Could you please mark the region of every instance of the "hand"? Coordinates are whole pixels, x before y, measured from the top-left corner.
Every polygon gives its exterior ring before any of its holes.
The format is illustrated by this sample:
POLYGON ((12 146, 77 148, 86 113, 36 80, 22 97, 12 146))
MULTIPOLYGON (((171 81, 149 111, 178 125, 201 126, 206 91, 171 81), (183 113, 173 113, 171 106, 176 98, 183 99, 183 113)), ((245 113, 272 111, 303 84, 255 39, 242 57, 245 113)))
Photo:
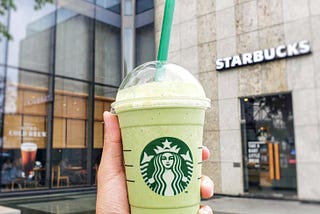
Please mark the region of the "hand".
MULTIPOLYGON (((118 120, 116 116, 106 111, 104 114, 104 145, 100 165, 98 172, 97 198, 96 205, 96 214, 112 213, 129 214, 130 211, 127 193, 125 173, 123 163, 122 149, 121 138, 118 120)), ((213 183, 210 178, 206 176, 202 176, 201 183, 201 194, 202 198, 210 198, 213 194, 213 183)), ((208 206, 200 206, 198 214, 212 214, 212 209, 208 206)), ((202 159, 207 160, 210 155, 209 150, 204 146, 202 153, 202 159)))

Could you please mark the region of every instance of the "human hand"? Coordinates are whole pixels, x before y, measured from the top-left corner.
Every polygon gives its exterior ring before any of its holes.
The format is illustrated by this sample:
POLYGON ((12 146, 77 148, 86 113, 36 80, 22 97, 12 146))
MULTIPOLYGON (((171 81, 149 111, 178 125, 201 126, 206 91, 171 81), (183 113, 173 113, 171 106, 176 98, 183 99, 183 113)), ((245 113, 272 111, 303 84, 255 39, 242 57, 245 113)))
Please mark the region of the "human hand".
MULTIPOLYGON (((96 214, 107 214, 112 213, 125 214, 129 214, 130 210, 127 193, 125 173, 123 162, 121 138, 119 125, 117 117, 109 112, 104 112, 104 145, 100 165, 98 172, 97 197, 96 206, 96 214)), ((202 176, 201 183, 201 194, 202 198, 210 198, 213 194, 213 183, 210 178, 206 176, 202 176)), ((200 206, 198 214, 212 214, 212 209, 208 206, 200 206)), ((203 147, 202 154, 202 159, 207 160, 210 155, 209 150, 205 147, 203 147)))

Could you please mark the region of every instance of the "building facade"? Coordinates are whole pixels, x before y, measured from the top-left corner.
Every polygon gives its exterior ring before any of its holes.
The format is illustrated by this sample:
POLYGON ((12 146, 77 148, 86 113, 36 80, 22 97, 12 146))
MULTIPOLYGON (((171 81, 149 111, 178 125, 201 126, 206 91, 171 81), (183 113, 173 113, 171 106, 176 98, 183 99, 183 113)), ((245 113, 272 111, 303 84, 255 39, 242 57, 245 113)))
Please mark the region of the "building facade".
MULTIPOLYGON (((297 199, 311 201, 320 201, 320 188, 316 181, 319 176, 320 144, 320 65, 317 59, 320 55, 320 40, 318 34, 320 27, 320 5, 317 0, 177 0, 169 52, 169 61, 179 64, 191 71, 203 85, 212 105, 211 109, 207 111, 204 133, 204 143, 211 151, 210 160, 205 162, 203 172, 214 180, 216 193, 232 195, 297 199)), ((34 1, 15 0, 17 8, 0 17, 0 21, 10 30, 13 40, 1 39, 0 44, 1 152, 1 195, 23 194, 27 192, 68 191, 76 189, 95 188, 96 172, 100 157, 103 137, 102 112, 109 109, 121 80, 133 67, 154 59, 159 42, 164 6, 164 0, 60 0, 34 11, 34 1), (36 143, 35 163, 31 170, 21 170, 21 164, 27 163, 22 156, 23 145, 31 150, 34 145, 29 143, 36 143)))
MULTIPOLYGON (((216 193, 232 195, 245 195, 261 197, 290 198, 301 200, 320 201, 320 188, 316 181, 320 175, 319 167, 320 159, 320 78, 319 68, 320 40, 319 34, 320 18, 320 3, 316 0, 198 0, 177 0, 169 56, 169 60, 187 68, 198 78, 205 88, 207 96, 212 100, 212 108, 207 112, 203 143, 211 150, 210 160, 204 163, 204 173, 213 178, 216 193)), ((164 1, 155 0, 155 33, 156 47, 159 42, 164 1)))
POLYGON ((0 16, 0 20, 12 37, 10 41, 2 35, 0 43, 1 107, 0 129, 1 139, 1 191, 0 195, 21 194, 32 191, 36 193, 52 191, 69 191, 81 189, 95 189, 97 168, 99 164, 103 143, 103 111, 110 110, 110 105, 114 100, 117 89, 124 75, 135 66, 147 61, 154 59, 154 2, 150 0, 133 1, 123 0, 67 1, 61 0, 46 4, 35 10, 36 1, 32 0, 15 0, 16 9, 7 10, 5 14, 0 16))

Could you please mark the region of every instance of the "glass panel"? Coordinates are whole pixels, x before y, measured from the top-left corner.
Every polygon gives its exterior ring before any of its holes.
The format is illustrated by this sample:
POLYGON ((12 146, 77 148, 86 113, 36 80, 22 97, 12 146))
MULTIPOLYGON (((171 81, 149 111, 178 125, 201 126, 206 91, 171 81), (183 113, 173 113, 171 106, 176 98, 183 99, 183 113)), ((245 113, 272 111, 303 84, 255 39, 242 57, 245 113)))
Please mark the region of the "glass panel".
POLYGON ((120 29, 111 26, 99 21, 96 21, 96 36, 95 47, 96 45, 95 52, 95 81, 106 84, 117 86, 120 84, 121 78, 121 54, 120 29))
MULTIPOLYGON (((4 105, 5 89, 5 67, 4 67, 0 65, 0 110, 1 108, 0 117, 0 121, 2 121, 2 113, 4 112, 2 112, 5 105, 4 105)), ((1 130, 3 128, 1 127, 0 127, 1 130)))
POLYGON ((48 95, 48 90, 46 86, 48 85, 48 77, 40 74, 35 74, 25 71, 12 69, 8 69, 8 79, 6 87, 6 97, 3 136, 3 154, 1 157, 2 168, 1 177, 2 190, 12 191, 19 190, 29 190, 35 188, 42 188, 47 187, 45 183, 47 131, 47 104, 51 101, 48 95), (34 79, 30 82, 25 82, 25 77, 34 79))
POLYGON ((79 95, 83 95, 84 97, 88 95, 88 85, 85 83, 80 82, 61 78, 56 78, 55 80, 56 94, 62 94, 59 92, 74 92, 79 95))
MULTIPOLYGON (((0 36, 0 64, 5 64, 6 48, 6 44, 7 40, 1 33, 0 36)), ((7 13, 6 13, 2 15, 0 15, 0 25, 5 26, 6 28, 7 22, 7 13)))
POLYGON ((286 195, 296 194, 296 163, 294 138, 293 119, 291 94, 279 94, 279 95, 259 97, 249 98, 245 98, 241 100, 242 112, 242 119, 246 122, 242 124, 243 136, 243 145, 245 168, 245 186, 247 190, 252 193, 272 193, 276 192, 286 195))
POLYGON ((136 64, 137 66, 142 64, 148 61, 153 61, 155 58, 155 51, 154 32, 154 26, 155 25, 152 24, 136 29, 136 64))
POLYGON ((138 14, 148 10, 153 9, 154 5, 154 0, 136 0, 136 14, 138 14))
POLYGON ((68 187, 76 185, 83 185, 87 184, 86 178, 87 169, 86 171, 87 163, 87 110, 88 90, 88 86, 86 83, 58 78, 55 79, 56 84, 54 110, 54 119, 52 165, 52 187, 68 187))
POLYGON ((16 0, 15 2, 17 10, 11 12, 10 23, 10 34, 14 37, 9 43, 9 47, 8 64, 12 66, 47 72, 49 71, 50 62, 52 47, 52 39, 54 35, 53 31, 55 23, 55 4, 48 3, 40 9, 36 10, 34 9, 35 1, 31 0, 16 0))
POLYGON ((114 94, 114 92, 118 89, 100 86, 96 86, 95 89, 96 94, 95 97, 94 118, 94 135, 93 156, 93 164, 92 166, 94 170, 93 171, 92 179, 96 185, 96 178, 97 168, 100 162, 101 155, 103 146, 103 140, 104 136, 103 129, 104 129, 103 122, 103 112, 106 111, 110 111, 110 108, 111 104, 114 100, 113 96, 109 96, 114 94))
POLYGON ((96 96, 98 96, 108 98, 114 99, 116 96, 116 92, 117 94, 118 88, 116 87, 110 87, 100 86, 96 86, 95 89, 96 96))
POLYGON ((56 68, 56 74, 81 79, 89 80, 93 61, 93 17, 93 7, 90 7, 91 4, 80 4, 85 8, 79 8, 74 2, 68 3, 66 1, 58 11, 57 16, 58 22, 56 32, 56 60, 55 64, 56 68))
POLYGON ((115 13, 120 14, 121 9, 120 0, 96 0, 96 5, 97 5, 111 11, 115 13))

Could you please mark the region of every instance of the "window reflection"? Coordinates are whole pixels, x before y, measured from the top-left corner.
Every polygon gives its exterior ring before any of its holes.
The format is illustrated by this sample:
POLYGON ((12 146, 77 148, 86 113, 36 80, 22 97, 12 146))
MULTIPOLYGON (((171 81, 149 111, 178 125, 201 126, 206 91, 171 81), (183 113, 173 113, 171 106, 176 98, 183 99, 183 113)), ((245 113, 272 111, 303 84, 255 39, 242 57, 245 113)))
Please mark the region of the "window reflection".
POLYGON ((47 4, 39 10, 34 9, 34 0, 18 0, 14 2, 17 6, 17 10, 11 12, 10 23, 10 29, 9 31, 13 38, 9 43, 8 62, 9 65, 24 68, 47 72, 49 71, 52 42, 54 23, 54 17, 55 5, 50 3, 47 4))
POLYGON ((102 7, 115 13, 120 14, 121 5, 120 4, 120 0, 96 0, 96 5, 102 7))
POLYGON ((92 179, 93 181, 96 185, 96 178, 98 167, 100 163, 101 154, 102 152, 104 135, 103 130, 104 130, 103 117, 103 112, 106 111, 110 111, 111 105, 111 104, 114 100, 115 94, 117 90, 116 88, 112 88, 100 86, 96 86, 95 89, 95 93, 94 114, 94 141, 92 159, 93 157, 92 168, 93 166, 92 179))
MULTIPOLYGON (((0 35, 0 64, 5 64, 5 63, 6 49, 5 51, 7 39, 1 34, 0 35)), ((7 23, 7 14, 5 13, 6 14, 0 15, 0 23, 4 26, 6 27, 7 23)))
POLYGON ((296 191, 296 164, 292 105, 292 101, 291 94, 278 94, 278 95, 258 97, 252 97, 241 99, 242 115, 242 119, 246 122, 242 124, 243 132, 243 139, 245 167, 245 187, 247 191, 252 192, 275 189, 285 189, 289 191, 296 191))
POLYGON ((155 59, 155 51, 154 46, 155 48, 154 39, 154 26, 155 25, 152 24, 145 26, 136 29, 136 65, 140 65, 146 62, 151 61, 155 59))
POLYGON ((3 154, 1 158, 2 165, 1 178, 2 190, 10 191, 21 190, 28 190, 34 188, 42 188, 46 187, 45 178, 47 130, 47 106, 50 101, 48 98, 48 89, 44 86, 48 84, 47 76, 27 72, 22 70, 8 69, 8 76, 6 90, 6 98, 4 119, 3 140, 3 154), (32 145, 33 155, 24 156, 26 145, 29 152, 32 145), (25 81, 25 77, 32 78, 38 84, 29 83, 25 81), (24 157, 33 157, 27 159, 24 157))
MULTIPOLYGON (((5 81, 4 83, 5 77, 5 67, 4 67, 0 65, 0 109, 3 111, 5 105, 4 101, 5 95, 5 81)), ((3 121, 3 114, 0 114, 0 121, 3 121)))
POLYGON ((72 9, 79 9, 75 8, 71 5, 64 5, 64 8, 59 8, 57 16, 59 22, 56 29, 56 56, 55 54, 56 63, 55 61, 56 74, 76 78, 88 80, 90 76, 90 70, 92 69, 93 57, 93 18, 92 20, 90 10, 88 14, 84 13, 82 14, 72 9))
POLYGON ((96 21, 96 29, 95 52, 95 81, 106 84, 117 86, 120 84, 121 78, 121 50, 120 33, 120 29, 111 26, 99 21, 96 21))
POLYGON ((85 185, 87 182, 87 134, 87 110, 88 90, 88 86, 86 83, 58 78, 56 78, 56 84, 54 108, 53 148, 52 173, 52 183, 53 187, 67 187, 75 185, 85 185))
POLYGON ((3 40, 5 39, 2 38, 0 42, 0 64, 5 64, 5 54, 6 56, 5 51, 5 42, 3 40))
POLYGON ((153 9, 154 5, 154 0, 136 0, 136 13, 138 14, 144 12, 148 10, 153 9))
MULTIPOLYGON (((4 121, 3 127, 2 151, 0 159, 1 173, 0 177, 1 185, 1 191, 22 191, 46 188, 63 188, 77 185, 81 186, 94 184, 103 146, 103 112, 110 109, 110 105, 114 100, 121 78, 121 13, 120 0, 91 0, 57 1, 53 4, 47 4, 39 10, 34 10, 35 0, 14 0, 18 10, 10 12, 10 17, 0 15, 0 21, 6 23, 10 18, 9 31, 13 38, 9 43, 4 38, 0 42, 0 94, 0 107, 5 109, 4 115, 0 114, 0 120, 4 121), (21 145, 31 146, 36 144, 35 156, 27 162, 21 152, 21 145), (89 83, 95 85, 94 103, 88 103, 89 97, 89 83), (94 120, 89 120, 87 113, 92 111, 87 107, 94 105, 94 120), (88 126, 93 126, 94 133, 88 133, 88 126), (7 81, 5 86, 3 81, 6 68, 7 81), (47 145, 53 145, 49 155, 47 151, 47 145), (54 115, 47 115, 52 106, 54 115), (88 141, 88 137, 93 135, 94 141, 88 141), (87 176, 91 176, 92 183, 88 183, 87 176), (48 136, 53 136, 53 142, 49 142, 48 136), (46 161, 48 156, 52 157, 51 162, 46 161), (47 178, 49 169, 53 173, 47 178), (94 68, 95 78, 91 79, 94 68), (48 93, 54 90, 54 96, 48 93), (47 122, 53 118, 52 124, 47 122), (7 54, 8 61, 4 62, 7 54), (5 97, 5 103, 1 102, 5 97), (47 88, 54 85, 54 88, 47 88)), ((154 59, 154 46, 151 42, 153 26, 139 28, 137 34, 137 63, 154 59)), ((134 48, 134 29, 126 29, 125 46, 128 48, 125 53, 126 65, 131 70, 135 64, 133 60, 134 48)), ((140 13, 153 5, 152 0, 145 6, 138 1, 140 13)), ((130 4, 128 14, 134 12, 130 4)))

